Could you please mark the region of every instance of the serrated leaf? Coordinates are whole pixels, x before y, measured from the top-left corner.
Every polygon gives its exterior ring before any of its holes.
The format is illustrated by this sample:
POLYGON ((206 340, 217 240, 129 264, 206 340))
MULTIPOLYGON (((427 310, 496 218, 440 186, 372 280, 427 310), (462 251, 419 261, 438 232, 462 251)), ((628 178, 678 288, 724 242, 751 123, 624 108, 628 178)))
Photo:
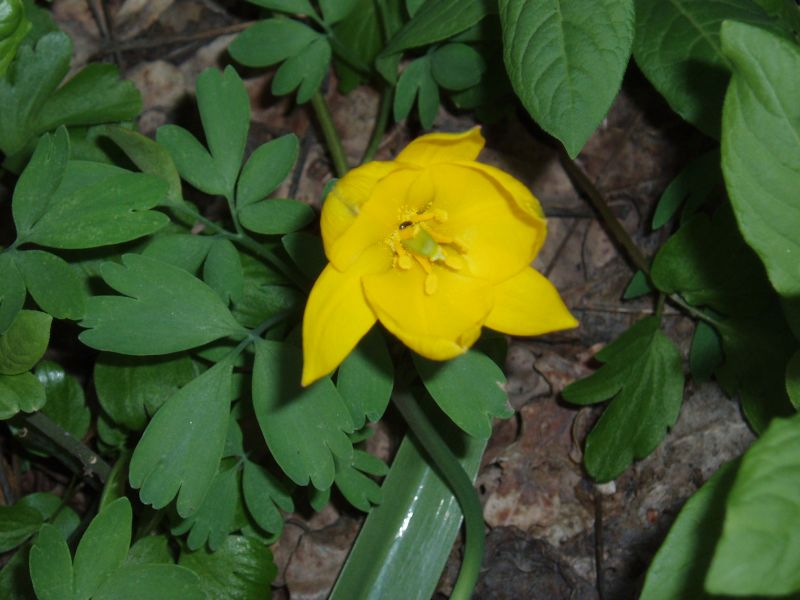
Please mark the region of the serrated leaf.
POLYGON ((338 489, 351 505, 364 512, 368 512, 373 506, 378 505, 384 500, 380 485, 366 475, 385 475, 388 469, 383 462, 369 454, 360 450, 354 450, 353 458, 348 461, 336 458, 336 471, 335 482, 338 489))
POLYGON ((228 49, 232 57, 241 64, 252 67, 264 67, 279 63, 299 54, 313 42, 319 38, 319 34, 304 24, 290 19, 276 18, 259 21, 240 34, 231 44, 228 49))
POLYGON ((244 293, 244 279, 242 266, 237 249, 231 241, 222 237, 213 241, 204 264, 203 279, 211 288, 215 290, 226 305, 232 301, 241 301, 244 293))
POLYGON ((531 116, 544 130, 558 138, 564 145, 569 155, 574 158, 605 116, 620 87, 630 54, 634 35, 634 10, 632 0, 550 0, 534 3, 523 0, 500 0, 500 16, 503 32, 504 61, 514 90, 531 116))
POLYGON ((40 409, 46 402, 45 390, 39 381, 30 372, 16 375, 0 375, 0 419, 7 419, 12 417, 20 411, 33 412, 40 409))
POLYGON ((199 142, 195 136, 185 129, 176 125, 169 124, 161 127, 157 130, 156 136, 157 142, 166 148, 180 175, 184 179, 197 189, 210 195, 225 195, 227 189, 225 180, 208 150, 199 142))
POLYGON ((269 548, 256 539, 242 536, 229 536, 217 551, 212 554, 203 548, 195 552, 182 552, 180 558, 179 564, 190 569, 200 577, 206 600, 262 600, 269 595, 270 585, 277 575, 277 569, 273 561, 269 548))
POLYGON ((770 27, 775 20, 770 18, 751 0, 716 0, 712 2, 696 2, 692 0, 636 0, 636 33, 633 52, 637 65, 675 112, 705 133, 716 138, 720 133, 720 109, 729 77, 727 60, 723 55, 720 42, 720 26, 724 20, 729 19, 770 27))
POLYGON ((432 74, 438 85, 449 90, 463 90, 478 84, 486 67, 485 61, 480 53, 472 47, 462 43, 450 43, 436 49, 431 56, 431 68, 432 74))
POLYGON ((571 384, 562 391, 564 398, 571 403, 585 405, 611 400, 600 419, 587 437, 585 449, 585 464, 590 475, 598 481, 609 481, 621 474, 634 460, 644 458, 656 448, 677 419, 682 401, 684 379, 680 352, 661 330, 657 317, 648 317, 639 321, 594 357, 606 365, 589 377, 571 384))
POLYGON ((300 387, 301 363, 300 350, 284 343, 257 340, 253 373, 253 405, 262 433, 275 460, 288 477, 298 485, 307 485, 309 481, 319 490, 330 488, 335 476, 334 454, 346 460, 351 456, 352 446, 346 434, 354 429, 348 412, 330 379, 324 378, 306 388, 300 387))
POLYGON ((655 230, 660 228, 664 225, 674 216, 681 205, 685 204, 684 216, 693 213, 723 184, 720 166, 720 154, 719 149, 715 149, 698 157, 691 162, 672 180, 659 199, 652 218, 651 227, 655 230))
POLYGON ((315 214, 310 206, 300 201, 288 199, 267 199, 244 206, 238 212, 241 224, 246 228, 257 233, 266 234, 283 234, 296 231, 303 228, 314 220, 315 214))
POLYGON ((265 198, 276 189, 288 175, 297 159, 299 151, 298 137, 292 133, 275 139, 261 145, 251 154, 242 170, 236 189, 236 206, 241 208, 265 198))
POLYGON ((297 103, 302 104, 308 101, 319 89, 328 70, 331 58, 331 47, 327 39, 319 36, 295 55, 288 58, 280 67, 273 78, 271 86, 272 93, 278 95, 285 95, 297 88, 297 103))
POLYGON ((207 596, 200 586, 200 581, 197 575, 190 570, 177 565, 157 564, 140 564, 136 565, 125 565, 120 569, 92 596, 92 600, 139 600, 144 597, 150 600, 206 600, 207 596))
POLYGON ((647 276, 643 271, 637 270, 629 282, 624 291, 622 297, 624 300, 628 300, 638 298, 653 292, 653 289, 647 276))
POLYGON ((216 474, 202 503, 197 510, 172 529, 173 535, 181 535, 190 531, 187 541, 188 548, 193 551, 207 544, 210 551, 215 552, 233 529, 234 520, 239 490, 239 469, 235 466, 220 467, 220 471, 216 474))
POLYGON ((51 253, 37 250, 17 251, 14 257, 25 281, 28 291, 40 308, 55 318, 77 320, 82 318, 85 311, 86 297, 78 274, 66 261, 51 253))
POLYGON ((71 556, 65 539, 56 527, 45 523, 41 528, 34 544, 30 551, 29 564, 31 580, 38 600, 64 600, 73 598, 73 572, 71 556))
POLYGON ((723 362, 723 355, 720 337, 711 326, 703 321, 698 321, 695 327, 689 354, 689 365, 693 379, 697 382, 704 382, 709 380, 714 372, 723 362))
POLYGON ((206 258, 211 247, 215 240, 213 237, 180 233, 172 233, 153 237, 142 252, 143 256, 164 262, 183 269, 196 276, 206 258))
POLYGON ((82 387, 75 377, 66 373, 63 367, 51 361, 43 361, 36 367, 35 374, 45 391, 47 402, 41 411, 77 439, 82 439, 88 430, 91 418, 91 413, 87 405, 82 387))
POLYGON ((800 47, 762 28, 727 21, 722 28, 722 52, 733 64, 733 76, 725 98, 723 113, 722 164, 726 184, 742 234, 764 263, 772 283, 781 295, 800 297, 800 240, 796 234, 800 229, 800 198, 796 195, 800 176, 800 108, 795 100, 800 94, 800 80, 796 75, 800 69, 800 47))
POLYGON ((17 315, 15 319, 6 332, 0 335, 0 375, 14 375, 21 374, 31 369, 41 358, 47 349, 50 336, 51 316, 38 311, 22 310, 17 315))
POLYGON ((798 474, 800 470, 800 418, 796 416, 790 419, 776 419, 743 456, 726 503, 724 523, 706 579, 706 589, 713 594, 723 594, 765 596, 782 596, 800 591, 800 574, 796 569, 800 556, 800 511, 797 501, 798 474))
POLYGON ((132 456, 129 479, 132 486, 140 490, 141 501, 158 509, 163 508, 178 494, 177 511, 184 518, 198 510, 212 483, 223 452, 228 419, 232 379, 232 366, 226 362, 220 362, 183 387, 160 408, 148 425, 132 456))
POLYGON ((291 514, 294 510, 294 504, 288 490, 282 481, 267 470, 248 460, 245 460, 242 481, 242 489, 244 501, 248 511, 258 525, 268 532, 278 534, 283 530, 283 516, 278 509, 291 514))
POLYGON ((281 238, 282 244, 287 253, 303 274, 311 280, 315 280, 322 271, 327 263, 327 259, 324 252, 321 239, 319 236, 304 232, 296 232, 285 235, 281 238))
POLYGON ((88 329, 80 334, 81 341, 94 348, 133 355, 149 355, 166 354, 196 347, 220 338, 246 334, 245 330, 239 325, 216 293, 208 286, 182 269, 139 255, 127 254, 122 257, 122 264, 105 263, 101 269, 104 279, 111 287, 128 296, 96 296, 89 299, 85 318, 80 324, 88 329))
POLYGON ((364 337, 339 367, 337 378, 337 388, 350 413, 354 426, 358 429, 365 425, 365 417, 373 423, 382 417, 388 405, 394 385, 394 373, 393 364, 385 340, 380 330, 373 328, 364 337))
POLYGON ((426 388, 438 405, 458 426, 471 435, 483 439, 488 438, 491 433, 491 418, 496 417, 507 418, 513 414, 504 386, 506 382, 505 376, 502 371, 491 359, 481 352, 471 350, 457 358, 444 362, 436 362, 414 355, 414 362, 426 388))
POLYGON ((800 408, 800 350, 797 350, 787 364, 786 369, 786 389, 790 400, 795 409, 800 408))
POLYGON ((113 420, 131 430, 143 429, 149 415, 153 414, 183 386, 191 381, 197 375, 190 359, 186 356, 157 358, 143 358, 101 353, 94 366, 94 382, 99 403, 113 420))
POLYGON ((16 265, 12 252, 0 253, 0 334, 4 333, 11 325, 24 305, 26 294, 26 289, 23 277, 16 265))

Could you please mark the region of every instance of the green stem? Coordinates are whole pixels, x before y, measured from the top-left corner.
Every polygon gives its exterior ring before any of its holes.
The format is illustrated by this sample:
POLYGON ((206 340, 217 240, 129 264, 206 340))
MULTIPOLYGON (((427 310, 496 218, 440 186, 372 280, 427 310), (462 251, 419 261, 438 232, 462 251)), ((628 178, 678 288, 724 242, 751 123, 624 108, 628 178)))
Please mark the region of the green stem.
POLYGON ((478 578, 484 551, 485 537, 483 516, 478 496, 472 482, 457 459, 432 425, 412 393, 405 390, 397 390, 392 398, 394 403, 411 430, 444 478, 461 506, 466 529, 464 555, 460 571, 451 595, 451 600, 468 600, 471 596, 478 578))
POLYGON ((383 93, 381 97, 375 124, 370 140, 361 160, 362 164, 370 161, 373 159, 379 148, 389 120, 393 103, 394 89, 389 86, 385 86, 383 93))
POLYGON ((348 170, 347 162, 341 140, 335 128, 332 116, 325 100, 321 93, 318 90, 311 98, 311 103, 320 126, 333 163, 335 174, 339 177, 343 177, 348 170))
POLYGON ((670 294, 667 298, 668 302, 679 308, 691 316, 705 322, 718 330, 720 329, 721 325, 720 321, 697 309, 689 304, 677 294, 670 294))
POLYGON ((235 228, 236 234, 241 237, 245 237, 245 234, 240 223, 235 207, 234 200, 232 195, 225 195, 230 215, 235 228))

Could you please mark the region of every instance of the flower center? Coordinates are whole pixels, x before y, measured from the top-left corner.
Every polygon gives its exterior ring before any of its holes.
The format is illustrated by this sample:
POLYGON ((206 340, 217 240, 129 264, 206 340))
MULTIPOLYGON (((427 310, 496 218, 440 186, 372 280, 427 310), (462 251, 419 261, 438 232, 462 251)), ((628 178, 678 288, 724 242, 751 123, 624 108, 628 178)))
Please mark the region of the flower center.
POLYGON ((445 210, 427 208, 421 211, 405 209, 400 214, 397 229, 385 240, 394 253, 393 267, 408 271, 417 263, 426 274, 424 287, 426 295, 434 295, 438 288, 438 279, 433 265, 445 267, 455 271, 462 269, 464 261, 461 255, 466 253, 466 247, 458 240, 439 231, 437 226, 447 221, 448 216, 445 210))

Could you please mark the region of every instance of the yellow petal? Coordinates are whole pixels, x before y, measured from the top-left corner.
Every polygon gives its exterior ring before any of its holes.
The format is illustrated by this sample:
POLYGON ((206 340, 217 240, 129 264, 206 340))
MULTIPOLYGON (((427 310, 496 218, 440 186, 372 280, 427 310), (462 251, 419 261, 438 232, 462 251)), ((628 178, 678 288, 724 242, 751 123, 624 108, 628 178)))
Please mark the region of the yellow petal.
POLYGON ((486 320, 485 325, 494 330, 512 335, 532 336, 576 327, 579 323, 570 313, 553 284, 532 268, 526 268, 517 275, 494 287, 494 305, 486 320))
POLYGON ((391 253, 384 245, 374 247, 363 253, 360 259, 347 271, 341 272, 330 264, 325 268, 312 289, 305 310, 303 322, 303 364, 302 385, 306 386, 335 369, 345 358, 376 321, 376 317, 364 296, 361 279, 365 273, 375 273, 391 268, 391 253))
POLYGON ((411 349, 421 355, 434 360, 445 360, 459 355, 466 351, 478 338, 482 324, 491 308, 492 299, 491 286, 485 282, 452 272, 443 267, 433 266, 433 273, 436 278, 435 290, 432 294, 426 293, 426 273, 416 264, 408 270, 394 269, 380 274, 363 277, 363 283, 368 302, 382 324, 411 349))
POLYGON ((447 220, 436 226, 437 231, 458 241, 467 250, 463 255, 471 275, 496 283, 506 280, 530 264, 538 252, 546 236, 546 223, 544 219, 521 210, 518 204, 539 205, 531 193, 520 183, 503 185, 480 169, 472 168, 463 164, 439 164, 428 170, 434 182, 435 196, 433 207, 447 212, 447 220))
POLYGON ((401 162, 412 163, 424 167, 443 162, 464 161, 470 161, 476 158, 484 146, 485 142, 479 127, 475 127, 465 132, 459 133, 435 133, 422 136, 414 140, 399 153, 395 160, 401 162))
POLYGON ((545 214, 539 201, 522 182, 509 174, 493 166, 471 161, 464 161, 459 164, 478 171, 495 181, 497 185, 506 191, 511 199, 522 212, 528 215, 535 220, 541 220, 545 219, 545 214))

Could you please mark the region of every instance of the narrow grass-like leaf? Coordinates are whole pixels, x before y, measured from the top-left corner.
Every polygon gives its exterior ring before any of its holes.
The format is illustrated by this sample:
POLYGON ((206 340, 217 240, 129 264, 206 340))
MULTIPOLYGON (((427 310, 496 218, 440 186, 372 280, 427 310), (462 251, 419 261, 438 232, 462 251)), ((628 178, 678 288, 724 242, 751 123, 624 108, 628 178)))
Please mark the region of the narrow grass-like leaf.
POLYGON ((18 313, 16 318, 6 332, 0 335, 0 375, 15 375, 23 373, 29 370, 39 361, 46 351, 49 342, 52 317, 44 313, 37 311, 23 310, 18 313))

